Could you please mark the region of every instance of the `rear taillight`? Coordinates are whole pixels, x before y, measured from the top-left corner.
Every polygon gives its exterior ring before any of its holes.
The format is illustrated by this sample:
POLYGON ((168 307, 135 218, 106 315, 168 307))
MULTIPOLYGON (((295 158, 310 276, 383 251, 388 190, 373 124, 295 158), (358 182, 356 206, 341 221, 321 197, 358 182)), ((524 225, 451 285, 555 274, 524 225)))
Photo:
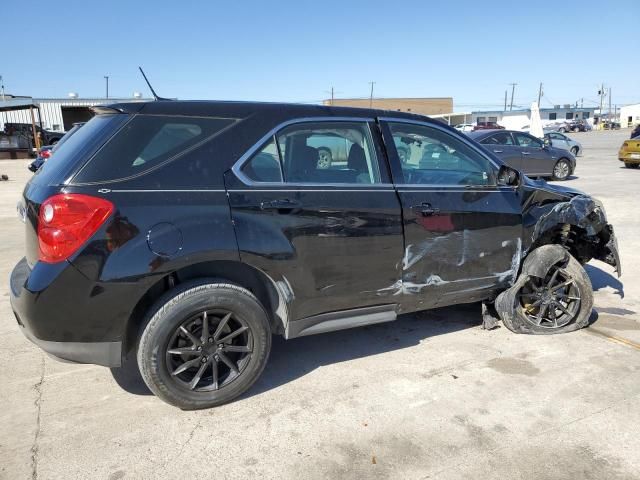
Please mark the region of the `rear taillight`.
POLYGON ((54 263, 62 261, 68 258, 73 254, 95 233, 111 214, 115 206, 110 202, 104 199, 81 194, 60 194, 51 197, 41 204, 39 213, 38 226, 39 260, 48 263, 54 263))
POLYGON ((46 159, 50 158, 51 154, 50 150, 44 150, 40 152, 40 156, 45 159, 46 159))

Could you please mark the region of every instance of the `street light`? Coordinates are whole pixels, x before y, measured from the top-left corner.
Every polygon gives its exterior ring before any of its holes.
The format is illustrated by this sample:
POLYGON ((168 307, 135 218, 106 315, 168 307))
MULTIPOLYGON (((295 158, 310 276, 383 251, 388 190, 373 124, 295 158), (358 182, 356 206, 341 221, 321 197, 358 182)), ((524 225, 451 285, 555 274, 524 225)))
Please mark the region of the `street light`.
POLYGON ((106 97, 108 100, 109 96, 109 77, 108 75, 104 76, 104 77, 106 81, 106 97))

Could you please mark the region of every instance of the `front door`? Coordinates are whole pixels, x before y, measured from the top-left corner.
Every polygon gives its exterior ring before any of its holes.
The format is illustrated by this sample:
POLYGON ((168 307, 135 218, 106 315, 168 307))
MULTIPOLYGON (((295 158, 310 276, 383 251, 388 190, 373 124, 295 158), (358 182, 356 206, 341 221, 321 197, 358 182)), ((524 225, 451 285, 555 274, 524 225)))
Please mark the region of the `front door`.
POLYGON ((388 119, 382 122, 385 141, 389 154, 394 180, 402 206, 405 237, 405 251, 402 263, 402 283, 396 294, 402 294, 405 310, 412 310, 484 299, 513 280, 518 268, 521 254, 522 219, 518 193, 514 188, 497 186, 498 167, 466 138, 434 124, 388 119), (397 153, 398 145, 411 152, 404 162, 399 161, 397 153))
POLYGON ((366 121, 329 118, 297 123, 283 128, 247 154, 225 178, 241 259, 266 274, 274 282, 285 301, 290 322, 325 313, 397 303, 398 299, 386 288, 399 281, 403 244, 401 209, 385 163, 378 131, 366 121))
POLYGON ((526 133, 520 132, 512 132, 520 148, 522 156, 522 171, 526 174, 532 176, 546 176, 552 174, 556 159, 549 149, 545 147, 543 141, 526 133))

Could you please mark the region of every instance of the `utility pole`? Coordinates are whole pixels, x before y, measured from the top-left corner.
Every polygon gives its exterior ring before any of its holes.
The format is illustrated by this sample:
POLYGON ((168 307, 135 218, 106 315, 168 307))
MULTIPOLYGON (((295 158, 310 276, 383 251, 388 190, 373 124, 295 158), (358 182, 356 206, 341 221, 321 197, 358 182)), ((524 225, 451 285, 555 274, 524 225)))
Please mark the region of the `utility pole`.
POLYGON ((2 101, 5 101, 5 94, 4 87, 3 78, 0 74, 0 89, 1 97, 2 101))
POLYGON ((601 87, 601 88, 598 93, 599 93, 600 97, 600 103, 599 112, 600 118, 602 118, 602 114, 604 95, 604 85, 602 82, 601 87))
POLYGON ((543 94, 543 85, 544 84, 540 83, 539 87, 538 98, 538 102, 537 100, 538 106, 539 107, 540 105, 540 101, 543 94))
POLYGON ((373 92, 375 81, 372 81, 368 83, 371 85, 370 96, 370 100, 369 107, 372 108, 373 96, 373 92))
POLYGON ((609 87, 609 93, 608 91, 609 99, 609 112, 608 117, 609 115, 609 120, 611 120, 612 101, 611 91, 611 87, 609 87))
POLYGON ((507 109, 507 94, 508 96, 507 90, 505 90, 504 97, 504 111, 508 110, 507 109))
POLYGON ((109 96, 109 77, 108 75, 104 76, 104 77, 106 81, 106 97, 108 100, 109 96))
POLYGON ((510 105, 510 109, 508 110, 512 111, 513 107, 514 95, 515 89, 515 85, 516 87, 517 83, 510 83, 510 84, 512 87, 511 100, 510 105))
POLYGON ((330 105, 333 106, 334 104, 335 96, 338 94, 343 93, 340 91, 336 91, 332 85, 330 88, 331 89, 323 92, 330 94, 330 105))

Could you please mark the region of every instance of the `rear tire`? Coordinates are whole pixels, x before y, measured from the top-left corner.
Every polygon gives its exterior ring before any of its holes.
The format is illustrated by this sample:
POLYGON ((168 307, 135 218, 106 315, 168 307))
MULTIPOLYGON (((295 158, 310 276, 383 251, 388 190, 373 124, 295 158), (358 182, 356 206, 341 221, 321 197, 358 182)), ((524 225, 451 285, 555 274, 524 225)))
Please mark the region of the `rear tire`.
POLYGON ((201 280, 186 283, 163 296, 156 304, 140 336, 137 352, 137 359, 142 377, 151 391, 165 402, 186 410, 208 408, 223 404, 236 398, 250 388, 261 374, 266 364, 271 349, 271 331, 267 315, 263 307, 254 295, 246 289, 228 283, 217 283, 213 280, 201 280))
POLYGON ((566 180, 569 176, 571 172, 571 168, 569 163, 566 158, 562 158, 557 161, 554 167, 552 176, 553 180, 559 181, 566 180))
POLYGON ((628 168, 633 169, 637 169, 640 165, 640 164, 636 163, 626 162, 624 162, 625 167, 628 168))

